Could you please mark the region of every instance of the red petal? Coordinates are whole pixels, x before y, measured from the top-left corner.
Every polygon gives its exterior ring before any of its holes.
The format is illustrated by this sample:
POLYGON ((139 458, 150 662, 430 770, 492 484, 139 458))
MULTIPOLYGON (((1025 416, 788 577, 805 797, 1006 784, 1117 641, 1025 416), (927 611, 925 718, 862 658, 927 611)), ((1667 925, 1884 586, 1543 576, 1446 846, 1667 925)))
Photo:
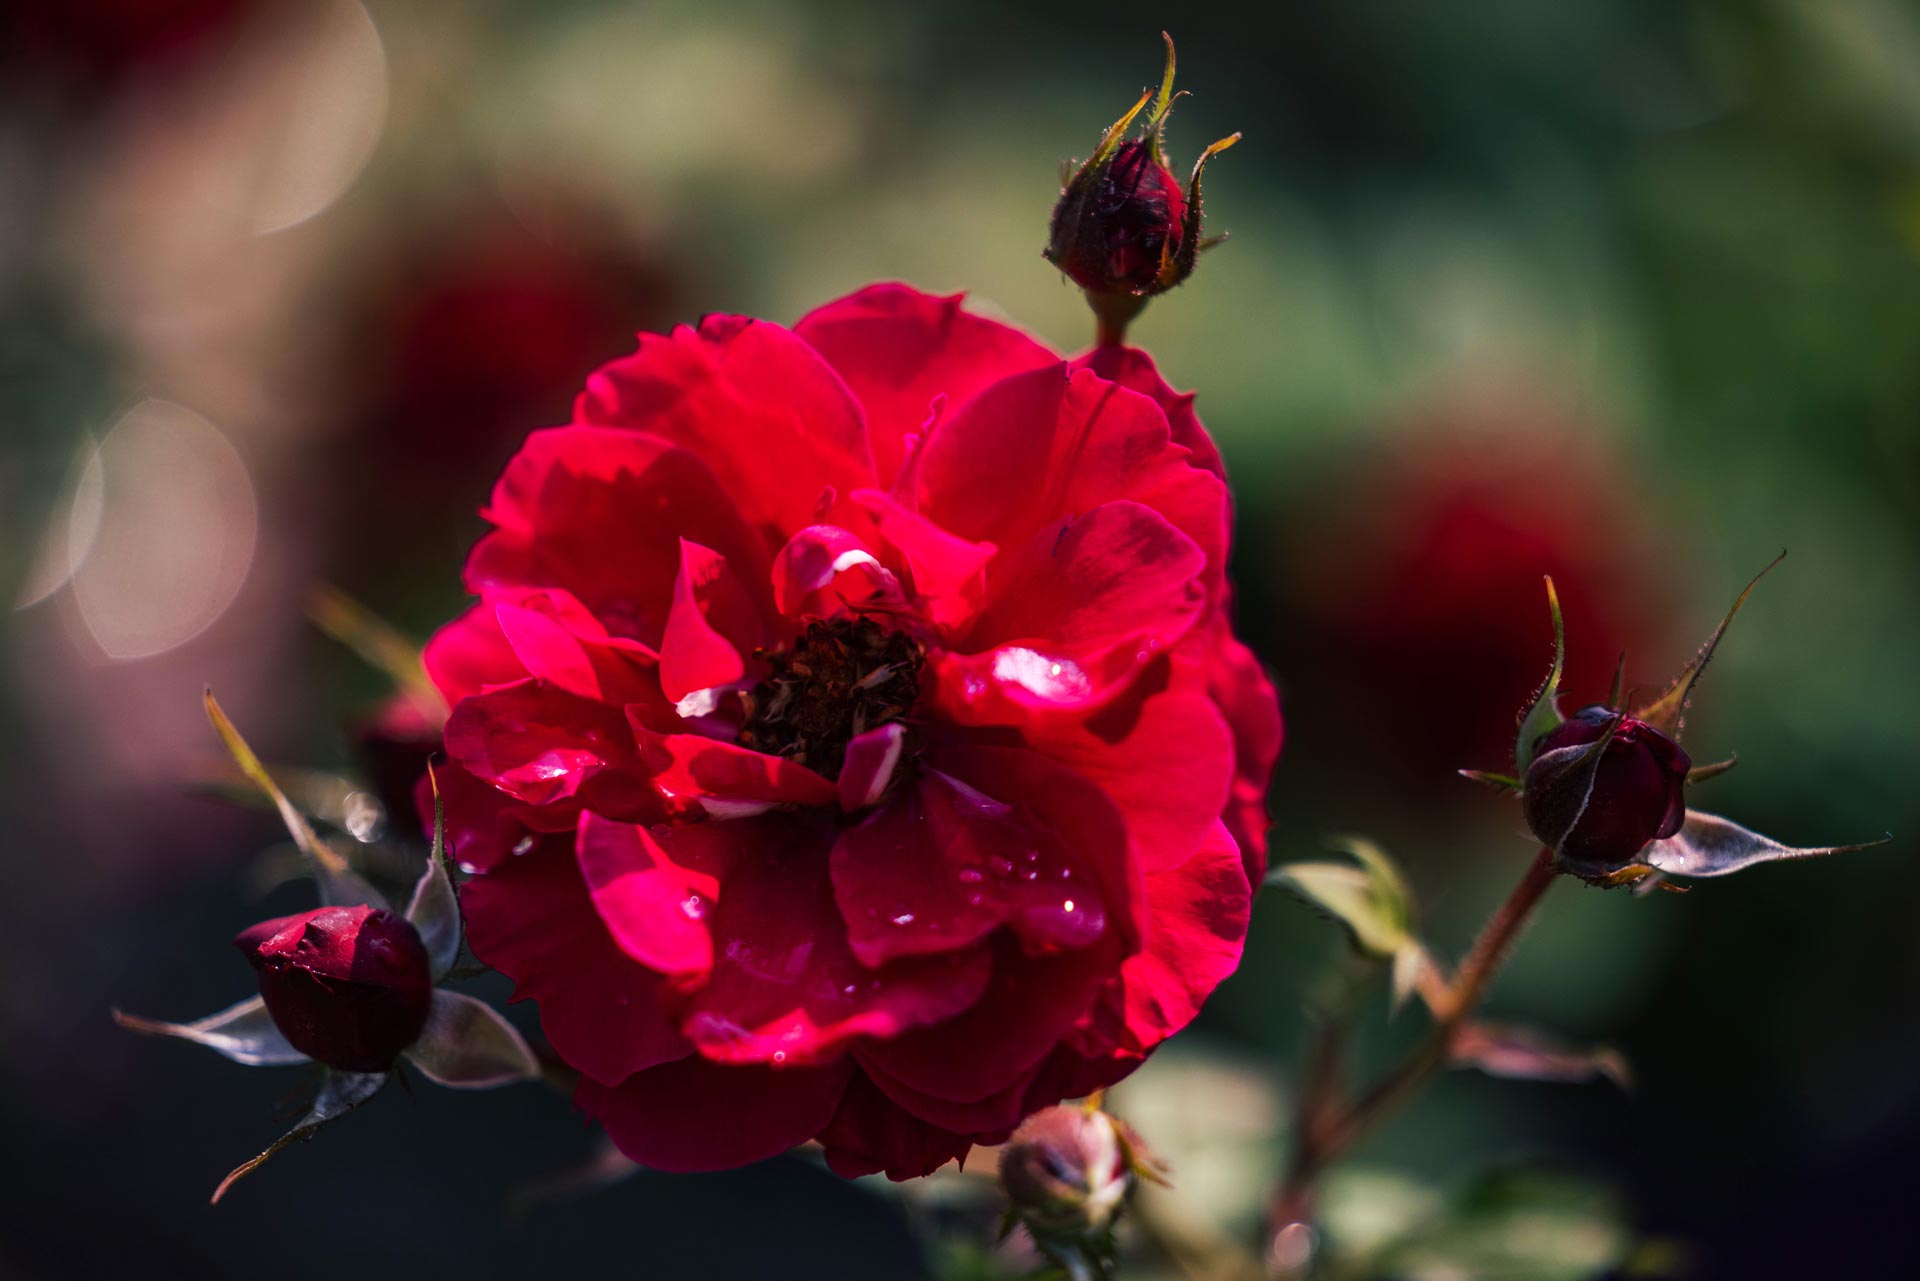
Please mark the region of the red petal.
POLYGON ((837 803, 835 784, 808 768, 785 758, 769 756, 739 745, 692 734, 659 734, 636 722, 633 727, 643 745, 648 764, 660 790, 681 806, 699 805, 715 817, 739 817, 761 812, 778 805, 823 806, 837 803))
POLYGON ((1144 1053, 1191 1022, 1215 987, 1238 967, 1249 926, 1252 892, 1241 862, 1238 845, 1222 825, 1216 824, 1212 834, 1185 864, 1150 873, 1146 879, 1149 927, 1144 950, 1123 962, 1117 986, 1104 994, 1103 1001, 1121 1014, 1127 1035, 1122 1045, 1144 1053))
POLYGON ((666 805, 649 780, 628 720, 620 708, 578 697, 556 687, 530 680, 465 699, 452 710, 445 733, 448 755, 473 774, 516 799, 536 807, 572 801, 610 817, 649 822, 666 816, 666 805))
POLYGON ((855 813, 878 803, 884 794, 902 758, 908 731, 903 723, 895 721, 858 735, 848 742, 836 787, 842 810, 855 813))
POLYGON ((615 635, 632 637, 658 648, 680 565, 680 541, 684 537, 725 557, 751 591, 762 592, 768 551, 736 513, 733 502, 701 460, 668 441, 638 432, 571 426, 532 433, 502 475, 484 515, 498 527, 474 548, 466 567, 467 588, 477 594, 555 587, 572 593, 615 635))
POLYGON ((853 1037, 892 1037, 907 1028, 948 1018, 977 1000, 987 980, 988 957, 979 949, 870 969, 854 959, 824 877, 822 856, 835 831, 831 819, 781 814, 763 819, 696 825, 707 841, 726 844, 734 863, 710 920, 717 950, 711 981, 690 999, 683 1029, 707 1057, 726 1062, 812 1063, 834 1055, 853 1037))
POLYGON ((1010 557, 1001 557, 990 574, 988 606, 949 654, 938 655, 931 665, 942 710, 963 723, 1021 722, 1028 711, 1091 711, 1112 697, 1191 629, 1206 607, 1205 556, 1191 540, 1150 509, 1132 502, 1107 503, 1068 523, 1043 531, 1010 557))
POLYGON ((923 768, 913 784, 861 825, 842 832, 830 858, 834 895, 855 955, 870 967, 905 956, 945 952, 972 944, 1008 922, 1034 948, 1079 948, 1098 940, 1106 926, 1104 901, 1085 869, 1058 838, 1023 821, 1007 806, 936 770, 923 768))
POLYGON ((577 1107, 604 1126, 615 1145, 631 1159, 650 1168, 671 1173, 732 1169, 779 1154, 812 1138, 833 1119, 853 1069, 845 1060, 816 1068, 724 1066, 694 1056, 637 1073, 617 1087, 583 1079, 574 1097, 577 1107))
POLYGON ((1225 487, 1218 477, 1191 465, 1186 452, 1172 443, 1166 418, 1152 401, 1089 372, 1057 366, 1004 379, 960 408, 932 437, 921 461, 920 510, 945 529, 964 539, 993 542, 1004 550, 1017 548, 1045 527, 1116 500, 1129 499, 1155 509, 1200 547, 1214 576, 1223 572, 1228 539, 1228 507, 1225 487))
POLYGON ((796 619, 809 615, 831 617, 846 612, 847 608, 895 598, 898 594, 897 581, 859 537, 835 525, 811 525, 796 532, 779 551, 771 571, 776 606, 785 617, 796 619))
POLYGON ((972 1008, 940 1024, 907 1032, 891 1041, 863 1043, 858 1052, 862 1060, 908 1089, 945 1100, 980 1101, 1005 1090, 1029 1073, 1087 1010, 1138 939, 1144 891, 1127 858, 1127 837, 1121 818, 1098 788, 1032 751, 938 744, 923 760, 1014 805, 1023 816, 1063 840, 1096 880, 1106 905, 1109 927, 1092 946, 1036 956, 1026 954, 1008 934, 999 935, 992 981, 972 1008))
POLYGON ((1196 691, 1168 690, 1140 699, 1120 700, 1091 718, 1040 718, 1026 726, 1027 741, 1037 750, 1099 786, 1124 818, 1136 857, 1145 871, 1186 862, 1213 833, 1228 798, 1234 767, 1234 740, 1225 720, 1211 699, 1196 691))
POLYGON ((421 658, 429 677, 450 705, 483 690, 524 680, 529 673, 501 631, 492 605, 476 605, 438 631, 425 645, 421 658))
POLYGON ((563 1059, 591 1079, 611 1084, 625 1079, 632 1073, 686 1056, 691 1048, 661 1005, 669 994, 664 978, 623 954, 600 922, 575 863, 568 839, 554 837, 463 885, 460 893, 468 940, 476 956, 516 982, 514 1000, 535 999, 539 1004, 543 1032, 563 1059))
POLYGON ((951 627, 967 620, 976 610, 985 591, 984 569, 998 551, 994 544, 964 540, 947 532, 926 517, 906 509, 890 495, 877 490, 858 490, 852 496, 855 503, 870 514, 882 538, 895 549, 910 569, 914 595, 924 603, 924 613, 936 623, 951 627))
POLYGON ((712 965, 714 947, 704 919, 719 895, 724 863, 703 839, 657 839, 646 826, 608 821, 586 813, 579 821, 576 855, 595 909, 613 939, 627 955, 687 988, 704 980, 712 965))
POLYGON ((745 665, 737 648, 708 620, 708 609, 718 612, 717 597, 741 594, 742 588, 732 580, 725 560, 713 551, 683 539, 680 543, 680 565, 673 589, 673 598, 661 641, 660 680, 665 697, 676 704, 695 691, 733 684, 745 676, 745 665))
POLYGON ((864 407, 878 475, 883 483, 890 483, 902 463, 907 435, 921 431, 937 395, 954 408, 988 385, 1009 375, 1056 363, 1059 357, 1019 331, 963 310, 962 295, 935 297, 901 284, 879 283, 814 311, 797 323, 794 330, 831 364, 864 407))
POLYGON ((523 839, 540 832, 572 831, 572 819, 517 802, 451 760, 436 765, 432 782, 423 772, 414 788, 414 799, 422 830, 431 833, 434 814, 432 784, 437 783, 442 803, 448 855, 459 866, 468 871, 487 871, 508 858, 523 839))
POLYGON ((582 697, 613 703, 658 699, 654 652, 635 640, 611 637, 602 625, 570 593, 543 590, 496 602, 493 609, 502 635, 529 675, 582 697))
POLYGON ((1217 448, 1193 409, 1194 393, 1175 392, 1160 375, 1153 360, 1146 352, 1131 347, 1103 344, 1074 359, 1073 369, 1089 369, 1112 382, 1153 399, 1163 412, 1168 422, 1173 442, 1189 451, 1191 464, 1225 479, 1224 467, 1217 448))
POLYGON ((1210 692, 1232 729, 1235 747, 1235 776, 1223 818, 1243 853, 1248 879, 1255 884, 1264 876, 1267 858, 1266 832, 1269 825, 1266 803, 1267 786, 1283 744, 1283 724, 1276 692, 1262 665, 1246 646, 1233 637, 1224 612, 1215 621, 1212 659, 1209 668, 1210 692))
MULTIPOLYGON (((832 369, 805 343, 780 326, 739 317, 708 316, 697 330, 682 325, 667 336, 641 335, 638 352, 597 370, 574 405, 576 422, 638 428, 681 444, 704 460, 770 549, 813 520, 817 502, 828 487, 842 494, 874 482, 874 473, 860 407, 832 369)), ((704 539, 698 540, 729 555, 730 551, 704 539)))
POLYGON ((863 1074, 854 1075, 831 1123, 818 1135, 830 1168, 842 1177, 853 1178, 884 1171, 891 1180, 900 1181, 929 1174, 950 1161, 963 1161, 973 1143, 969 1137, 929 1125, 890 1100, 863 1074))

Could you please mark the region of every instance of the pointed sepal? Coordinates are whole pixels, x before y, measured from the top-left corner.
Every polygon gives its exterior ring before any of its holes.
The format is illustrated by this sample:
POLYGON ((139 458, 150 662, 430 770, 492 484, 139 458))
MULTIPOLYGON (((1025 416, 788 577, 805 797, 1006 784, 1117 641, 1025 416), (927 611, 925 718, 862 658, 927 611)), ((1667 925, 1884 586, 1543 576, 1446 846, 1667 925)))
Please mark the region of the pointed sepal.
POLYGON ((446 847, 443 803, 433 768, 429 763, 428 776, 433 798, 433 822, 432 843, 427 865, 415 886, 405 913, 406 919, 416 928, 427 951, 431 977, 436 984, 451 970, 460 953, 463 940, 462 916, 446 847))
POLYGON ((1554 638, 1553 656, 1548 673, 1520 720, 1514 754, 1516 776, 1525 778, 1533 761, 1535 741, 1561 724, 1564 719, 1558 711, 1557 700, 1565 663, 1565 626, 1556 588, 1550 575, 1545 582, 1554 638))
POLYGON ((147 1019, 115 1009, 110 1013, 120 1027, 146 1035, 166 1036, 189 1041, 212 1050, 233 1061, 248 1066, 277 1066, 308 1062, 308 1056, 293 1047, 275 1025, 262 998, 257 995, 200 1020, 184 1024, 147 1019))
POLYGON ((1681 830, 1675 836, 1651 843, 1641 854, 1643 860, 1662 873, 1698 879, 1725 876, 1762 863, 1812 858, 1864 850, 1887 844, 1893 839, 1890 834, 1877 841, 1829 847, 1788 847, 1720 816, 1690 809, 1681 830))
POLYGON ((1678 742, 1682 740, 1686 714, 1693 690, 1730 625, 1758 583, 1786 557, 1784 550, 1749 581, 1703 646, 1663 693, 1634 714, 1636 718, 1654 726, 1678 742))
POLYGON ((329 846, 314 830, 304 815, 295 807, 218 704, 210 688, 203 694, 206 713, 238 769, 272 801, 296 846, 308 860, 325 904, 346 906, 368 904, 384 908, 386 899, 352 868, 338 851, 329 846))
POLYGON ((1525 777, 1525 815, 1531 833, 1557 855, 1587 809, 1603 755, 1623 722, 1624 714, 1615 713, 1600 736, 1590 742, 1555 748, 1532 761, 1525 777))
POLYGON ((519 1032, 490 1006, 470 996, 441 989, 434 992, 426 1024, 419 1038, 404 1053, 404 1057, 430 1079, 453 1088, 486 1089, 540 1078, 541 1064, 519 1032))
POLYGON ((218 1203, 237 1181, 250 1174, 290 1144, 308 1138, 322 1126, 346 1114, 373 1097, 391 1078, 391 1073, 361 1073, 329 1071, 308 1111, 294 1127, 257 1156, 237 1167, 222 1180, 210 1198, 210 1203, 218 1203))

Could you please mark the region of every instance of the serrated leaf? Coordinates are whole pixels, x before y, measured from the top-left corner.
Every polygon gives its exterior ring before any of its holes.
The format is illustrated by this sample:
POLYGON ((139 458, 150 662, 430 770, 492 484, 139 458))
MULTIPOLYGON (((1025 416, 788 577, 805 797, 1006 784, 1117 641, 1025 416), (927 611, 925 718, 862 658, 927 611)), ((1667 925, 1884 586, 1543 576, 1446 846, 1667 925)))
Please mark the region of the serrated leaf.
POLYGON ((147 1019, 115 1009, 110 1013, 120 1027, 142 1034, 173 1037, 201 1045, 246 1066, 277 1066, 308 1062, 308 1057, 293 1047, 274 1024, 261 997, 255 996, 193 1023, 182 1024, 147 1019))
POLYGON ((307 1138, 323 1125, 344 1115, 373 1097, 390 1079, 391 1073, 357 1073, 329 1071, 323 1080, 318 1094, 302 1120, 260 1154, 236 1168, 223 1179, 211 1196, 211 1203, 218 1203, 235 1183, 252 1172, 293 1142, 307 1138))
POLYGON ((1410 932, 1411 906, 1405 882, 1394 863, 1372 843, 1350 837, 1341 843, 1362 865, 1310 861, 1282 866, 1269 875, 1270 882, 1287 886, 1344 925, 1362 950, 1378 957, 1394 957, 1413 939, 1410 932))
POLYGON ((1701 649, 1683 669, 1664 693, 1635 713, 1635 717, 1661 730, 1677 742, 1681 740, 1685 725, 1685 715, 1693 689, 1710 661, 1729 626, 1759 582, 1786 557, 1784 550, 1749 581, 1701 649))
POLYGON ((404 1052, 406 1058, 432 1080, 452 1088, 487 1089, 541 1077, 540 1063, 518 1031, 491 1007, 475 998, 443 989, 434 991, 427 1021, 419 1039, 404 1052))
POLYGON ((437 786, 437 778, 429 763, 428 776, 432 791, 434 812, 432 842, 427 865, 415 886, 405 914, 420 936, 427 950, 432 978, 437 983, 446 975, 457 959, 462 945, 462 915, 446 852, 443 802, 437 786))
POLYGON ((1533 744, 1543 735, 1558 727, 1564 721, 1557 709, 1557 699, 1565 661, 1565 629, 1561 608, 1553 580, 1549 575, 1545 582, 1554 636, 1554 654, 1548 673, 1522 717, 1518 729, 1514 756, 1517 775, 1524 779, 1533 760, 1533 744))
POLYGON ((1632 1088, 1631 1072, 1622 1054, 1611 1046, 1577 1047, 1531 1028, 1477 1021, 1459 1027, 1450 1045, 1450 1059, 1455 1066, 1470 1067, 1501 1078, 1570 1083, 1607 1079, 1624 1091, 1632 1088))
POLYGON ((1719 816, 1690 809, 1679 834, 1650 844, 1639 857, 1663 873, 1694 878, 1708 878, 1731 874, 1761 863, 1820 857, 1869 849, 1891 842, 1891 834, 1877 841, 1829 847, 1789 847, 1719 816))
POLYGON ((279 786, 220 707, 210 689, 203 694, 206 713, 239 770, 272 801, 295 844, 309 860, 324 903, 331 905, 369 904, 384 908, 387 900, 348 864, 342 855, 324 842, 279 786))

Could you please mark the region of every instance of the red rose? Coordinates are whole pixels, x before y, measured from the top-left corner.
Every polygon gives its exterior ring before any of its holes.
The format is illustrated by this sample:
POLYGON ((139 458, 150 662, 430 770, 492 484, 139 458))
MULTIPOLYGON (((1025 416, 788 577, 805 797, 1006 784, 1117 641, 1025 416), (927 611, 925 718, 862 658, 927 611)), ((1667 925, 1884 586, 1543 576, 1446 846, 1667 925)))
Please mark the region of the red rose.
POLYGON ((261 995, 275 1025, 295 1049, 328 1066, 351 1072, 381 1072, 391 1067, 401 1051, 418 1039, 427 1018, 433 988, 427 951, 414 925, 390 912, 366 906, 324 908, 259 923, 240 934, 234 942, 256 969, 261 995))
POLYGON ((1228 498, 1216 455, 1189 406, 1137 351, 1104 350, 1068 363, 1017 331, 899 285, 878 285, 814 312, 793 329, 731 316, 654 337, 590 378, 570 426, 534 433, 497 483, 465 580, 480 602, 428 646, 427 666, 450 702, 445 816, 458 859, 483 870, 463 891, 472 948, 537 1001, 553 1048, 583 1075, 576 1101, 638 1162, 675 1171, 737 1166, 816 1138, 840 1172, 917 1176, 1007 1133, 1030 1111, 1118 1080, 1189 1019, 1239 959, 1263 851, 1262 794, 1281 737, 1274 692, 1227 622, 1228 498))

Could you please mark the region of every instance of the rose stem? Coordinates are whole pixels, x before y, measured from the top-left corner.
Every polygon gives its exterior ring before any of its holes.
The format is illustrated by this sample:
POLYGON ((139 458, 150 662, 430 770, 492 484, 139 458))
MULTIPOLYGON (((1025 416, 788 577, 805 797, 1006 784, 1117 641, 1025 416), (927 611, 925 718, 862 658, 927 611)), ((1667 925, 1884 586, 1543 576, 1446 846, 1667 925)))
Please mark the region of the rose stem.
POLYGON ((1322 1022, 1303 1083, 1295 1156, 1290 1172, 1273 1199, 1267 1257, 1274 1276, 1291 1276, 1304 1259, 1296 1244, 1299 1227, 1309 1220, 1318 1176, 1449 1061, 1455 1034, 1478 1005, 1555 876, 1551 852, 1543 849, 1520 881, 1483 928, 1452 979, 1438 994, 1435 1026, 1421 1048, 1344 1110, 1329 1101, 1319 1065, 1337 1054, 1345 1032, 1337 1019, 1322 1022))

